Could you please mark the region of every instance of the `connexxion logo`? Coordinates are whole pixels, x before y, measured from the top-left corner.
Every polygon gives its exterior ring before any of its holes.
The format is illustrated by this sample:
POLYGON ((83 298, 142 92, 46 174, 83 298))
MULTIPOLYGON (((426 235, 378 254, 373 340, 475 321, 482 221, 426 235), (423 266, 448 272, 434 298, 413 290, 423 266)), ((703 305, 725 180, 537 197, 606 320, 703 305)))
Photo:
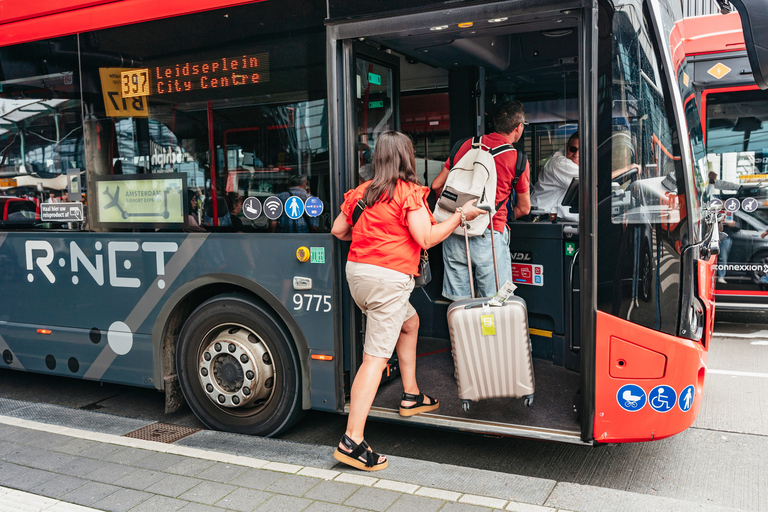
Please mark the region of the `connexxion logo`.
MULTIPOLYGON (((141 288, 141 281, 138 277, 130 276, 131 262, 127 254, 141 251, 155 254, 157 276, 165 275, 166 253, 175 253, 179 246, 173 242, 150 242, 112 241, 107 243, 106 251, 109 285, 113 287, 141 288)), ((76 242, 70 241, 69 261, 60 256, 56 264, 63 269, 68 266, 72 274, 72 283, 76 285, 79 281, 79 272, 82 267, 100 287, 105 284, 105 269, 102 242, 95 241, 93 261, 89 259, 76 242)), ((56 255, 52 245, 48 241, 38 240, 28 240, 25 244, 27 278, 30 283, 35 281, 35 265, 50 283, 56 283, 56 276, 51 267, 55 267, 54 260, 56 255)), ((160 289, 164 289, 166 282, 160 278, 157 283, 160 289)))

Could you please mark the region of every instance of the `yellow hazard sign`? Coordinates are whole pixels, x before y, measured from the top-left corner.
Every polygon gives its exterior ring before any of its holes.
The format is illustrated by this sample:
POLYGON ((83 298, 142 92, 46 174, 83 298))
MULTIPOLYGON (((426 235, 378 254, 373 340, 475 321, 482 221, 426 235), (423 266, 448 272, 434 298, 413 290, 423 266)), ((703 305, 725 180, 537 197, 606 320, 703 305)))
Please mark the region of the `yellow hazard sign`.
POLYGON ((707 73, 719 80, 728 74, 732 69, 722 63, 718 63, 708 70, 707 73))

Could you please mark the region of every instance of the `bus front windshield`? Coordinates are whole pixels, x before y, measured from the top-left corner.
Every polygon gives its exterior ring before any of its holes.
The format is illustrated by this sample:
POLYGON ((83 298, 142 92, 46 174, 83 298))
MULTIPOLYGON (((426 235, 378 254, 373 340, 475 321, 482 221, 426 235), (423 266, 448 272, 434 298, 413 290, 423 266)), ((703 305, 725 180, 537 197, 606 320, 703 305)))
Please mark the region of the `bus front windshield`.
POLYGON ((768 100, 762 91, 741 91, 709 94, 707 98, 707 149, 710 170, 714 171, 720 180, 741 184, 757 180, 763 180, 768 172, 768 100))

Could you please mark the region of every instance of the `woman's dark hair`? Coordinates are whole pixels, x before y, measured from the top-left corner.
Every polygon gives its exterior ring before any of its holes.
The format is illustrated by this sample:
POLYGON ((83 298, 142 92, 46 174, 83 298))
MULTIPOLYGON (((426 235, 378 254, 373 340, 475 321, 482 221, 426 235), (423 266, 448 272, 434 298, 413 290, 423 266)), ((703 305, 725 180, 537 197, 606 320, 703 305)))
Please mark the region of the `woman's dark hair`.
POLYGON ((398 180, 416 184, 420 184, 416 174, 414 149, 410 138, 405 134, 394 131, 389 131, 381 134, 376 143, 373 158, 374 176, 372 182, 367 188, 363 197, 364 204, 369 207, 380 201, 392 201, 394 193, 398 180))

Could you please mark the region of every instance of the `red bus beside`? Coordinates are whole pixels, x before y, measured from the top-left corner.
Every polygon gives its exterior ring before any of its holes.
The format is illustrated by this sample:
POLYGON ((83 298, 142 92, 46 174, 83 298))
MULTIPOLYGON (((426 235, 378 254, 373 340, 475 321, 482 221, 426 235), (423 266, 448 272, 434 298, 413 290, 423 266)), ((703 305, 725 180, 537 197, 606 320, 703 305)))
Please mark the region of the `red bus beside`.
POLYGON ((740 15, 736 12, 725 15, 704 16, 682 20, 681 26, 686 38, 685 54, 692 63, 694 89, 701 105, 703 134, 706 146, 708 169, 721 187, 714 187, 707 199, 719 200, 727 212, 723 227, 724 234, 716 270, 716 301, 720 310, 760 310, 768 306, 768 241, 764 234, 768 229, 768 159, 768 125, 762 126, 768 119, 763 111, 768 97, 758 86, 750 64, 740 15))

